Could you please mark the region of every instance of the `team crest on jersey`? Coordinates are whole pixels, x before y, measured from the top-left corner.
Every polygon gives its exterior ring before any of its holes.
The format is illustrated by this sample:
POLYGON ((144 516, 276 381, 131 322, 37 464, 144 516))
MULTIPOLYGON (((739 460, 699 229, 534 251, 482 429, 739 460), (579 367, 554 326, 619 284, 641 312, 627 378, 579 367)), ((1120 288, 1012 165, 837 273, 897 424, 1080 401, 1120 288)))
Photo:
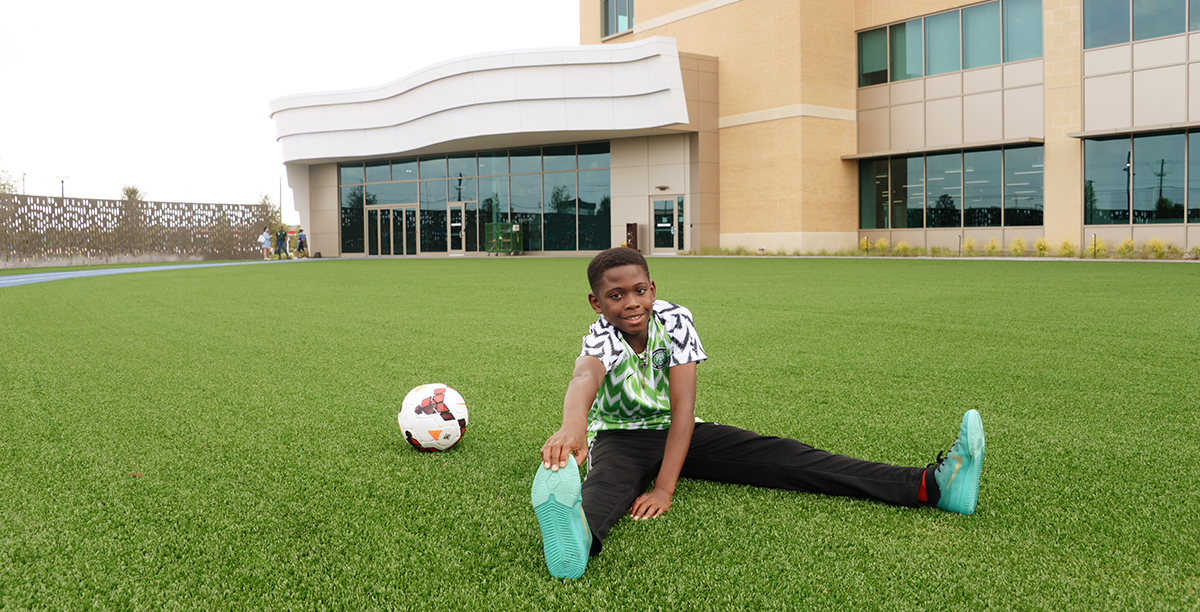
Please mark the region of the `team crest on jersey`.
POLYGON ((652 354, 651 359, 651 363, 654 369, 661 370, 665 368, 669 358, 667 349, 663 348, 657 348, 652 354))

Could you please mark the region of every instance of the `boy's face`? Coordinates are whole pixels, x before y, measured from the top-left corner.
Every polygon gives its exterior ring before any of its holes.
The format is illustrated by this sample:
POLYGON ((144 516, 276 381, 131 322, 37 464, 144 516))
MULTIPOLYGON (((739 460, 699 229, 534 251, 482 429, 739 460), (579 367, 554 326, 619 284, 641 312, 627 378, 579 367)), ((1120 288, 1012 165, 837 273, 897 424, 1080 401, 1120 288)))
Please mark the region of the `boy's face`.
POLYGON ((646 335, 656 293, 655 285, 639 265, 627 265, 609 269, 603 275, 594 293, 589 293, 589 302, 596 313, 601 315, 611 324, 627 336, 641 337, 646 335))

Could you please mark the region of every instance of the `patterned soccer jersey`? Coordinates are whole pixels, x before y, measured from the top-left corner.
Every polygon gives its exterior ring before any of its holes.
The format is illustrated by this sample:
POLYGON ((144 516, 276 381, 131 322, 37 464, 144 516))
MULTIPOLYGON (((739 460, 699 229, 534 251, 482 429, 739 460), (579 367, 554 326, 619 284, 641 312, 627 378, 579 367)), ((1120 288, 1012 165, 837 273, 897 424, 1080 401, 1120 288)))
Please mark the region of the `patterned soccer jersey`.
POLYGON ((618 330, 602 316, 590 326, 589 334, 584 337, 581 354, 599 358, 607 372, 589 412, 588 436, 590 441, 598 431, 610 429, 664 429, 670 426, 670 407, 668 369, 674 366, 707 359, 694 327, 691 313, 687 308, 657 299, 654 303, 645 352, 641 355, 634 353, 618 330))

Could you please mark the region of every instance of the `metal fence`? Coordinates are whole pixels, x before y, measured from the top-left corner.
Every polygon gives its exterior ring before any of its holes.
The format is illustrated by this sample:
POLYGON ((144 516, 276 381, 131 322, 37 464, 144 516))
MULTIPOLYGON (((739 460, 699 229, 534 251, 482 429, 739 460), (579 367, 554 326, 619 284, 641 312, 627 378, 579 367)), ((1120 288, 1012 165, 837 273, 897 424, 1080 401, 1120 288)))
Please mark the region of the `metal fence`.
POLYGON ((257 239, 268 222, 270 211, 266 205, 210 204, 105 200, 0 194, 0 268, 107 263, 139 263, 185 261, 253 259, 262 255, 257 239))

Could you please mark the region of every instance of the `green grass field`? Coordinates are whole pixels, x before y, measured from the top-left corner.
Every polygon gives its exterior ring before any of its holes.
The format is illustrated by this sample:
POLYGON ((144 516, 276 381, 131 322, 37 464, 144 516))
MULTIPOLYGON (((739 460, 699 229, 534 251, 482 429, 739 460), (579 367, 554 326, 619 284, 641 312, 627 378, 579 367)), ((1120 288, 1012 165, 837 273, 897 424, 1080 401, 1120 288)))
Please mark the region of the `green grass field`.
POLYGON ((659 297, 691 307, 710 360, 699 367, 699 416, 872 460, 924 466, 952 442, 965 409, 982 413, 989 441, 978 512, 970 517, 863 501, 683 480, 668 514, 649 522, 619 522, 582 579, 564 582, 548 576, 528 492, 542 442, 559 426, 563 393, 591 313, 582 259, 492 258, 465 260, 328 261, 151 272, 0 288, 0 609, 790 610, 809 609, 956 610, 1196 610, 1200 603, 1200 265, 1188 263, 652 258, 659 297), (467 398, 472 424, 462 444, 445 454, 420 454, 407 447, 396 426, 396 408, 409 388, 428 381, 449 383, 467 398))

